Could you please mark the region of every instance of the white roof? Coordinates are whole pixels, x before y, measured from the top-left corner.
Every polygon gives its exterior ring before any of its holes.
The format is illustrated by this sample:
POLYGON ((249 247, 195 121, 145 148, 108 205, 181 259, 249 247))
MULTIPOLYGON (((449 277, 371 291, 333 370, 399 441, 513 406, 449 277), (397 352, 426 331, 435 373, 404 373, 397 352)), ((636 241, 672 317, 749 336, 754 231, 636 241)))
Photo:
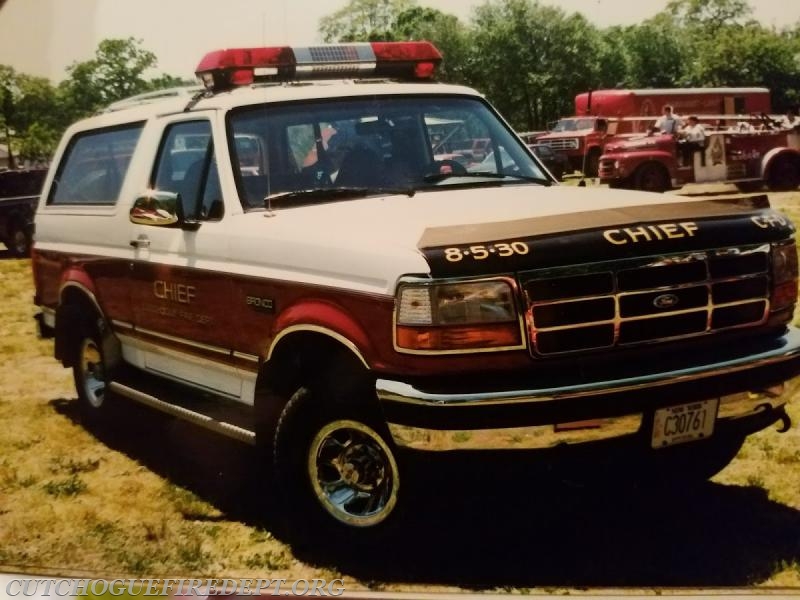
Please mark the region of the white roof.
MULTIPOLYGON (((367 97, 379 95, 439 95, 463 95, 478 97, 483 96, 473 89, 462 86, 434 83, 402 83, 382 81, 325 80, 310 82, 275 84, 258 84, 236 88, 200 99, 191 110, 221 109, 226 110, 241 106, 287 101, 356 97, 367 97)), ((148 119, 157 116, 184 112, 192 97, 192 93, 176 93, 172 91, 163 98, 138 96, 115 103, 116 109, 82 120, 73 125, 71 129, 82 130, 111 126, 148 119)), ((189 91, 198 88, 181 88, 189 91)))

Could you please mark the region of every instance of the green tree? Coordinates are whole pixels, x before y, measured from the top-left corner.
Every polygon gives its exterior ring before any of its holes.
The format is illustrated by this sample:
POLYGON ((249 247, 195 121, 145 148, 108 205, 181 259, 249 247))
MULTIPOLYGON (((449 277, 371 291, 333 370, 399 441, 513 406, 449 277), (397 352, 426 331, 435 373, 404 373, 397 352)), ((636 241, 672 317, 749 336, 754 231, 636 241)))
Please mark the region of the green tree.
POLYGON ((46 79, 19 73, 9 66, 0 65, 0 121, 2 127, 0 135, 9 147, 11 167, 15 166, 16 158, 39 160, 47 159, 54 149, 57 142, 58 133, 63 125, 63 112, 60 108, 55 88, 46 79))
POLYGON ((319 29, 325 42, 378 41, 395 39, 393 27, 401 13, 414 5, 414 0, 350 0, 347 5, 335 12, 321 19, 319 29))
POLYGON ((469 46, 469 30, 456 16, 448 14, 433 8, 415 6, 401 12, 391 25, 392 39, 401 40, 429 40, 439 49, 443 56, 443 62, 438 72, 437 79, 449 82, 463 82, 467 78, 466 65, 472 50, 469 46))
POLYGON ((39 122, 34 122, 28 128, 19 143, 19 153, 22 158, 34 161, 49 161, 60 139, 60 130, 39 122))
POLYGON ((167 74, 162 74, 151 79, 147 83, 148 90, 155 90, 186 86, 197 85, 197 80, 190 80, 167 74))
POLYGON ((747 0, 669 0, 665 12, 671 15, 681 27, 703 32, 705 36, 712 36, 720 29, 736 24, 742 24, 752 16, 752 8, 747 0))
POLYGON ((700 87, 721 86, 763 86, 771 89, 773 106, 781 110, 797 101, 800 88, 800 43, 797 38, 798 28, 781 32, 763 26, 753 18, 753 8, 747 0, 671 0, 660 17, 663 22, 672 19, 672 27, 676 39, 681 35, 684 52, 683 75, 675 80, 680 84, 700 87))
POLYGON ((697 45, 698 51, 688 76, 688 84, 705 86, 763 86, 771 89, 773 106, 783 109, 792 103, 800 86, 800 65, 798 61, 798 44, 784 36, 753 22, 740 26, 729 26, 719 29, 713 38, 709 38, 697 45))
POLYGON ((149 85, 143 74, 148 70, 156 66, 156 58, 155 54, 141 47, 141 41, 131 37, 126 39, 105 39, 100 42, 94 57, 87 61, 73 63, 67 70, 69 77, 62 84, 60 88, 71 112, 76 118, 91 114, 113 102, 149 90, 149 85))
POLYGON ((600 66, 596 59, 602 47, 602 40, 598 31, 580 14, 567 15, 562 9, 543 5, 536 0, 499 0, 481 5, 476 9, 472 33, 473 57, 469 65, 470 83, 483 91, 514 126, 520 129, 541 129, 550 121, 573 111, 573 98, 578 93, 594 87, 600 79, 600 66))
POLYGON ((625 29, 615 25, 600 32, 600 44, 597 62, 604 67, 599 70, 599 77, 596 83, 598 88, 629 87, 629 77, 631 58, 624 34, 625 29))
POLYGON ((685 77, 686 69, 691 57, 691 48, 687 46, 685 34, 670 15, 663 13, 636 26, 626 27, 620 31, 628 56, 628 67, 627 86, 632 88, 665 87, 674 87, 685 77))

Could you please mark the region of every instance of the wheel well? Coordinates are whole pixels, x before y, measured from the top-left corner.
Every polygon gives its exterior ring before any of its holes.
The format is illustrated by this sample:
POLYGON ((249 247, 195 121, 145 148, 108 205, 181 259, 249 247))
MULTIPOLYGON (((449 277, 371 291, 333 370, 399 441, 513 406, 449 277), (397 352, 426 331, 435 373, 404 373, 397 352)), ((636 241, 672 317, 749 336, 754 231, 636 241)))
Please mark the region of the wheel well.
POLYGON ((256 382, 255 403, 257 430, 270 439, 281 412, 291 396, 303 382, 312 382, 321 378, 323 373, 333 369, 343 377, 352 376, 362 378, 369 377, 369 372, 364 366, 359 356, 344 344, 332 337, 320 332, 298 331, 283 338, 273 350, 269 360, 261 369, 256 382))
POLYGON ((98 320, 102 318, 100 311, 86 293, 76 287, 72 286, 65 289, 62 295, 60 303, 56 310, 55 327, 55 339, 54 348, 55 358, 59 359, 66 368, 72 366, 72 357, 70 351, 72 341, 79 331, 82 324, 89 320, 98 320))
POLYGON ((796 169, 800 170, 800 154, 792 152, 793 153, 782 153, 774 157, 768 164, 767 171, 765 174, 765 178, 769 178, 772 170, 775 165, 780 163, 787 162, 793 165, 796 169))
MULTIPOLYGON (((662 175, 665 188, 669 188, 670 178, 669 171, 665 165, 656 160, 648 160, 640 164, 635 170, 632 177, 633 177, 634 181, 638 181, 642 174, 647 169, 655 169, 662 175)), ((639 186, 637 182, 637 187, 639 186)))

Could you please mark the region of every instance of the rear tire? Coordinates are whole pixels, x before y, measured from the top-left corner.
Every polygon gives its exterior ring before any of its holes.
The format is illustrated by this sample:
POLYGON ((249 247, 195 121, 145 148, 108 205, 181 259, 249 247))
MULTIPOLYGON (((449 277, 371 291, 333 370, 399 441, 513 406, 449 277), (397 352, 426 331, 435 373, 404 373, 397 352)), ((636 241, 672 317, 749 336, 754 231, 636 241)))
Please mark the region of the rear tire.
POLYGON ((107 391, 108 371, 107 364, 104 358, 102 339, 97 325, 86 319, 76 327, 76 334, 73 340, 73 377, 78 397, 81 413, 87 422, 93 424, 99 424, 107 419, 108 413, 107 391))
POLYGON ((800 183, 800 174, 798 171, 798 162, 788 157, 779 157, 769 166, 768 183, 769 189, 773 191, 788 191, 796 189, 800 183))

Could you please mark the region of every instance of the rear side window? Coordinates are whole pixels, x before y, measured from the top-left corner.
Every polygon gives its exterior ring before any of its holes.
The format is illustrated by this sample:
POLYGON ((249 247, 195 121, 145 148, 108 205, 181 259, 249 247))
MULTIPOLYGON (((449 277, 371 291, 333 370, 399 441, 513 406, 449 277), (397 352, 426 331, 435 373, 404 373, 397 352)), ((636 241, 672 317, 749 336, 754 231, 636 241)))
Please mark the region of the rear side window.
POLYGON ((115 205, 132 156, 143 127, 143 123, 137 123, 132 125, 81 133, 72 138, 58 169, 48 203, 54 205, 115 205))

